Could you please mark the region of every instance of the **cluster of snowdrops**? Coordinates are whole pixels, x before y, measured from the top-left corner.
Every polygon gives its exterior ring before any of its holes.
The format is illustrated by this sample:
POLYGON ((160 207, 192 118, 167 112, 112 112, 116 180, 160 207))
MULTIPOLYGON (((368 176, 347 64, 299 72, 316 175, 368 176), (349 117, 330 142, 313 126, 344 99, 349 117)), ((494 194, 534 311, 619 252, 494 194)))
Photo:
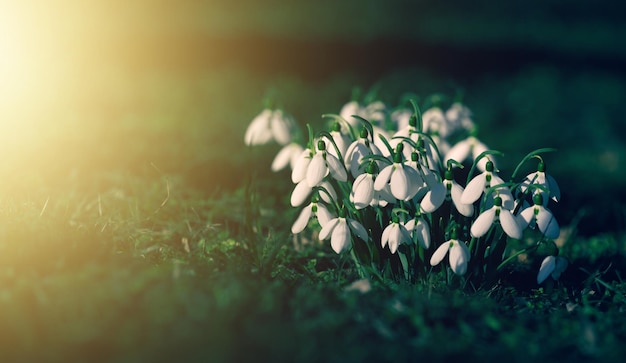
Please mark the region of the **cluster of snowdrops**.
POLYGON ((349 254, 363 277, 393 278, 413 281, 426 280, 431 273, 442 271, 450 282, 456 274, 465 283, 482 284, 497 279, 500 272, 508 265, 530 255, 542 259, 537 275, 537 284, 549 278, 557 279, 567 266, 567 260, 559 255, 554 241, 560 235, 560 228, 548 205, 559 201, 560 194, 556 181, 548 174, 541 154, 553 150, 544 148, 530 153, 520 162, 508 181, 499 174, 495 158, 503 155, 479 141, 470 109, 458 102, 443 106, 430 106, 422 113, 416 101, 411 100, 402 106, 390 108, 380 101, 364 104, 354 101, 347 103, 338 114, 322 115, 330 129, 316 132, 307 124, 308 140, 303 144, 303 135, 292 117, 281 109, 266 108, 251 121, 243 139, 249 146, 276 142, 282 146, 270 167, 275 171, 291 167, 291 180, 295 184, 289 203, 300 210, 291 230, 294 235, 306 232, 322 241, 330 240, 331 247, 338 254, 349 254), (525 176, 516 175, 529 162, 535 171, 525 176), (523 241, 516 248, 510 247, 512 241, 523 241), (544 256, 538 255, 538 251, 550 251, 544 256))

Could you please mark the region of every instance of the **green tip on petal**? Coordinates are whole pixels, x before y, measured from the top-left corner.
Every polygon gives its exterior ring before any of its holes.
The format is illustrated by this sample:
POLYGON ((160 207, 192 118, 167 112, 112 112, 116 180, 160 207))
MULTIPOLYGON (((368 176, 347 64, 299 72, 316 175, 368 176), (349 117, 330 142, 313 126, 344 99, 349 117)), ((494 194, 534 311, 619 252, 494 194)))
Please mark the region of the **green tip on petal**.
POLYGON ((538 193, 533 196, 533 203, 536 205, 542 205, 543 203, 543 198, 541 194, 538 193))
POLYGON ((318 149, 318 150, 322 151, 326 150, 326 145, 325 141, 321 140, 319 140, 317 145, 318 149))
POLYGON ((490 159, 488 162, 487 160, 486 167, 486 171, 489 172, 493 172, 494 170, 494 165, 492 161, 490 159))
POLYGON ((494 206, 499 207, 503 206, 502 205, 502 198, 498 196, 497 195, 494 199, 494 206))
POLYGON ((414 150, 411 154, 411 160, 414 162, 418 162, 419 160, 419 154, 415 151, 414 150))

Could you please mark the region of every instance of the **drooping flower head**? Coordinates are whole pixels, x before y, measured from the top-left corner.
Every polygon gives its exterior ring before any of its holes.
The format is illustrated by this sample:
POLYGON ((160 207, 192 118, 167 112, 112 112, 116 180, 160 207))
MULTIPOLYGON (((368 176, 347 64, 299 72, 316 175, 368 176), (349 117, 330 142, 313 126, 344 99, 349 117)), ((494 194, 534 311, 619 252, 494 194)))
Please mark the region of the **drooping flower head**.
POLYGON ((546 206, 550 198, 556 202, 558 202, 561 196, 560 189, 555 179, 550 175, 546 173, 545 163, 540 160, 537 171, 526 176, 520 186, 520 191, 524 194, 531 185, 540 186, 543 188, 535 188, 534 193, 538 193, 542 195, 543 205, 546 206))
POLYGON ((522 239, 522 229, 510 210, 503 207, 501 197, 494 197, 494 206, 485 211, 478 216, 472 225, 470 229, 471 236, 476 238, 481 237, 487 233, 491 226, 498 222, 506 234, 512 238, 518 239, 522 239))
POLYGON ((534 206, 524 209, 518 216, 518 221, 522 229, 523 229, 530 225, 533 228, 537 227, 545 237, 552 239, 558 238, 560 231, 559 226, 551 211, 545 207, 544 207, 541 194, 535 194, 533 198, 534 206))
POLYGON ((339 212, 339 217, 331 219, 322 228, 319 234, 319 240, 326 240, 330 238, 331 246, 337 254, 347 250, 351 247, 351 243, 353 236, 360 238, 365 241, 369 241, 369 236, 364 226, 357 221, 353 219, 345 217, 344 211, 341 208, 339 212))
POLYGON ((444 259, 447 254, 449 254, 449 263, 452 270, 456 275, 463 275, 466 273, 468 264, 470 259, 470 253, 467 245, 463 242, 457 239, 457 235, 454 229, 451 234, 451 238, 437 248, 431 257, 430 262, 431 266, 436 266, 444 259))
POLYGON ((382 169, 377 177, 373 188, 378 191, 382 190, 389 183, 392 195, 399 200, 408 200, 413 198, 416 194, 421 186, 421 178, 415 170, 402 162, 402 144, 398 144, 397 151, 393 156, 394 162, 382 169))

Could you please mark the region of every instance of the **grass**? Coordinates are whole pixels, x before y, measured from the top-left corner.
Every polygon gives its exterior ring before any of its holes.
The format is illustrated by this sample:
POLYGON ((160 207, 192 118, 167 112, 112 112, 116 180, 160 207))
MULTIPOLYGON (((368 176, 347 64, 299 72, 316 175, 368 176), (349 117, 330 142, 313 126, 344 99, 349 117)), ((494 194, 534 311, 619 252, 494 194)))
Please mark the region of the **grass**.
MULTIPOLYGON (((58 362, 210 361, 221 362, 261 360, 303 362, 448 360, 481 361, 503 359, 515 362, 533 359, 556 361, 616 361, 623 355, 625 292, 620 273, 624 267, 624 235, 617 229, 585 237, 574 230, 563 249, 573 263, 560 282, 540 288, 534 284, 535 264, 514 272, 492 290, 458 291, 435 279, 426 286, 373 282, 369 291, 363 293, 349 288, 358 278, 345 259, 337 258, 327 245, 312 243, 296 249, 287 231, 296 212, 287 206, 290 183, 285 173, 272 174, 267 171, 276 147, 242 148, 242 135, 247 122, 259 111, 268 84, 277 89, 277 98, 303 122, 317 122, 317 115, 342 106, 357 78, 353 75, 343 75, 313 84, 288 75, 257 75, 234 68, 197 74, 159 72, 133 74, 122 71, 95 76, 66 97, 73 100, 87 92, 75 108, 58 107, 40 118, 37 135, 23 134, 24 143, 3 144, 6 160, 2 167, 4 193, 0 198, 0 356, 6 362, 47 361, 58 362)), ((487 115, 485 125, 494 125, 499 112, 522 102, 513 100, 489 114, 486 110, 492 100, 502 97, 495 82, 489 90, 469 98, 478 101, 477 114, 487 115)), ((539 91, 522 75, 512 80, 526 93, 539 91)), ((382 89, 400 88, 402 77, 392 75, 382 81, 382 89)), ((539 79, 556 82, 552 89, 560 89, 559 76, 529 72, 539 79)), ((494 143, 521 142, 521 138, 504 141, 494 138, 494 143)))

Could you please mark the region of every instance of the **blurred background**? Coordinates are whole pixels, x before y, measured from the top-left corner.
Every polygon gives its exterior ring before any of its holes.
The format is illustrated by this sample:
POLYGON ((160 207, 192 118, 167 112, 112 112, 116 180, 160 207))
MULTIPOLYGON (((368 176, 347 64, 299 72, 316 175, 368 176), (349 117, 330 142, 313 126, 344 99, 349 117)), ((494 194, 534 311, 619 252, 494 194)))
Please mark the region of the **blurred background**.
MULTIPOLYGON (((302 124, 320 122, 322 113, 336 113, 350 98, 354 86, 366 91, 375 86, 381 100, 395 106, 403 93, 460 95, 473 112, 482 138, 488 145, 507 154, 501 167, 506 176, 523 155, 536 148, 553 147, 559 151, 547 156, 548 170, 561 183, 563 202, 554 208, 562 224, 575 224, 582 235, 623 230, 626 226, 625 194, 623 186, 626 182, 623 108, 626 92, 626 25, 622 20, 626 6, 619 2, 546 0, 531 6, 527 1, 513 0, 502 3, 483 1, 386 0, 382 1, 189 0, 175 2, 160 0, 120 1, 31 0, 0 4, 0 170, 3 197, 42 201, 69 191, 95 192, 109 187, 107 175, 181 175, 189 186, 214 195, 243 185, 250 168, 257 168, 262 175, 284 181, 285 175, 270 176, 269 166, 277 147, 263 147, 255 155, 243 146, 243 133, 250 120, 260 112, 268 93, 302 124)), ((290 191, 286 180, 284 194, 285 201, 290 191)))

